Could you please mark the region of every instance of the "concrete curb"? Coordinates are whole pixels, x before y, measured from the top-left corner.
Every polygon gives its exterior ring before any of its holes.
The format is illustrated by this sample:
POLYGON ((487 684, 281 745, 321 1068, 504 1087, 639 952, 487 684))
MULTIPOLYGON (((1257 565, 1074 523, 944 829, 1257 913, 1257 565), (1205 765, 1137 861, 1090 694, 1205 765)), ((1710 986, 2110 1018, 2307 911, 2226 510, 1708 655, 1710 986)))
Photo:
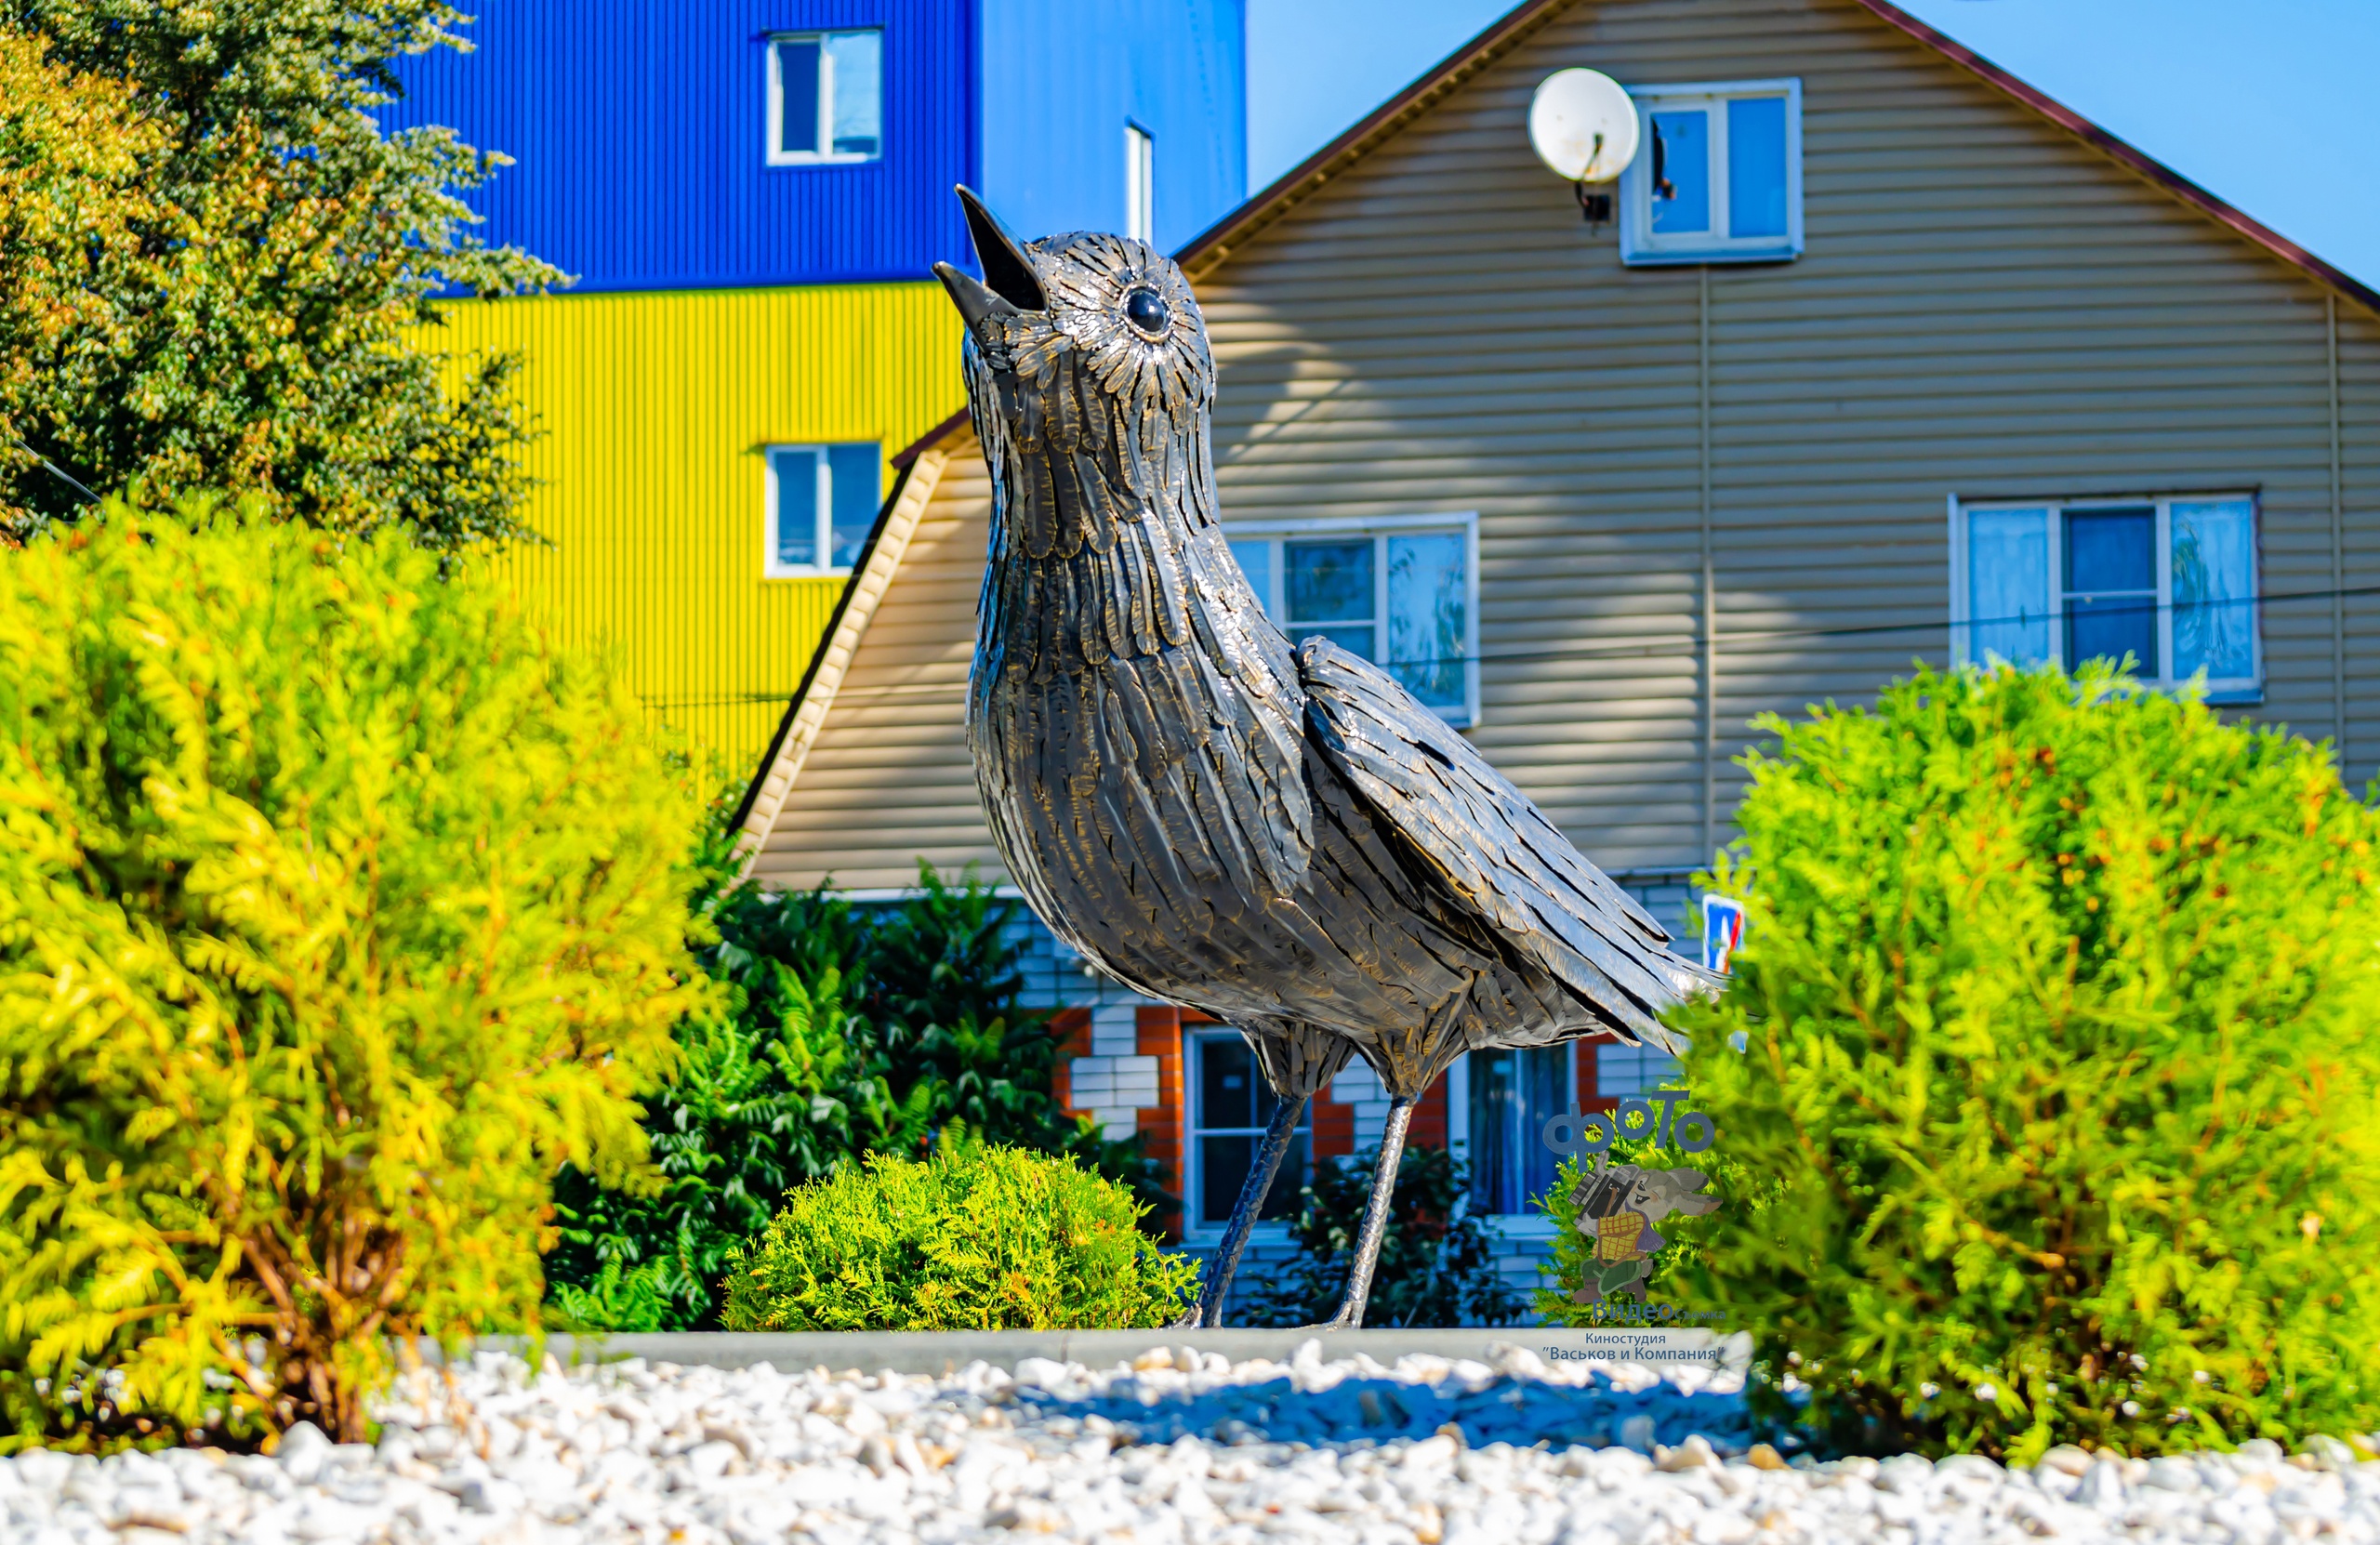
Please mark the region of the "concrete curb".
MULTIPOLYGON (((1522 1347, 1549 1362, 1645 1362, 1665 1367, 1745 1368, 1750 1355, 1749 1337, 1722 1337, 1706 1330, 1596 1330, 1511 1327, 1480 1328, 1327 1330, 1210 1329, 799 1333, 665 1333, 548 1338, 548 1352, 565 1365, 643 1359, 650 1363, 735 1368, 764 1364, 786 1373, 814 1369, 946 1376, 977 1360, 1012 1373, 1021 1361, 1036 1358, 1101 1368, 1127 1363, 1155 1347, 1186 1347, 1238 1362, 1263 1359, 1287 1364, 1304 1341, 1317 1340, 1325 1362, 1367 1355, 1384 1366, 1410 1354, 1488 1363, 1502 1347, 1522 1347)), ((526 1342, 508 1338, 492 1343, 522 1352, 526 1342)))

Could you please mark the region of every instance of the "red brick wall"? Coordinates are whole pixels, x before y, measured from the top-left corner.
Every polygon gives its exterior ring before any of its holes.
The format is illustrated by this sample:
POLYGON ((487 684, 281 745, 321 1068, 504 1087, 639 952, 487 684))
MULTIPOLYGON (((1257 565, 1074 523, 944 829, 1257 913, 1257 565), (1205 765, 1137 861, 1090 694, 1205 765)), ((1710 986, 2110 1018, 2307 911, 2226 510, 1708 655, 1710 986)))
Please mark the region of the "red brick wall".
POLYGON ((1588 1112, 1616 1110, 1618 1103, 1617 1098, 1601 1096, 1598 1089, 1596 1047, 1603 1044, 1620 1044, 1617 1036, 1600 1035, 1578 1042, 1576 1060, 1580 1109, 1588 1112))
POLYGON ((1086 1008, 1069 1008, 1057 1011, 1051 1023, 1051 1033, 1059 1042, 1058 1060, 1053 1079, 1053 1091, 1062 1108, 1071 1112, 1075 1110, 1071 1098, 1071 1061, 1076 1057, 1090 1054, 1091 1011, 1086 1008))
POLYGON ((1408 1126, 1407 1142, 1410 1144, 1427 1148, 1443 1149, 1448 1142, 1448 1077, 1442 1074, 1429 1088, 1415 1106, 1408 1126))
MULTIPOLYGON (((1161 1166, 1164 1188, 1179 1197, 1184 1191, 1183 1142, 1186 1114, 1185 1067, 1182 1030, 1185 1011, 1170 1006, 1144 1006, 1137 1010, 1135 1054, 1158 1058, 1159 1105, 1138 1109, 1135 1127, 1146 1139, 1145 1153, 1161 1166)), ((1169 1237, 1178 1237, 1181 1221, 1178 1208, 1152 1217, 1169 1237)))
POLYGON ((1329 1090, 1328 1087, 1312 1103, 1312 1152, 1316 1157, 1346 1156, 1354 1153, 1354 1112, 1352 1106, 1329 1099, 1329 1090))

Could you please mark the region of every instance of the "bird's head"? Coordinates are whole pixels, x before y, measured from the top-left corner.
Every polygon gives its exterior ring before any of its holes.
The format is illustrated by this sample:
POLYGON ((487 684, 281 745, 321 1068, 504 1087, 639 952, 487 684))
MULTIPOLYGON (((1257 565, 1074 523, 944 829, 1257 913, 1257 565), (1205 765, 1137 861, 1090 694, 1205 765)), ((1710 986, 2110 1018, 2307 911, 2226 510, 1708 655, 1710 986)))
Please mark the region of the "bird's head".
POLYGON ((959 192, 985 277, 980 281, 945 262, 933 267, 967 324, 964 360, 973 416, 1010 533, 1032 558, 1071 555, 1086 539, 1098 547, 1104 522, 1154 516, 1211 521, 1213 505, 1206 439, 1215 375, 1202 318, 1187 281, 1173 262, 1141 240, 1078 231, 1022 244, 1011 237, 970 189, 959 192))

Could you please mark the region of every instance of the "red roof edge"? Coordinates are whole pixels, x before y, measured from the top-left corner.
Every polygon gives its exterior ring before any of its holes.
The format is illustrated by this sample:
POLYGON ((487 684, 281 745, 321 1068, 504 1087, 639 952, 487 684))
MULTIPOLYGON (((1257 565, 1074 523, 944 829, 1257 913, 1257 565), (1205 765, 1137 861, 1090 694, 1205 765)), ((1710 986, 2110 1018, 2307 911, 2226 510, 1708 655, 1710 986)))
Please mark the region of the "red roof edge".
POLYGON ((962 407, 889 458, 892 465, 905 472, 924 451, 936 445, 969 423, 971 409, 962 407))
POLYGON ((2280 258, 2376 312, 2380 312, 2380 293, 2269 228, 2229 203, 1887 0, 1852 0, 1875 17, 2102 151, 2108 155, 2280 258))
POLYGON ((1524 0, 1339 136, 1248 199, 1175 253, 1175 261, 1186 271, 1230 244, 1250 228, 1271 222, 1301 185, 1322 177, 1334 162, 1359 151, 1370 138, 1394 124, 1410 106, 1448 84, 1450 77, 1494 53, 1551 13, 1575 4, 1577 0, 1524 0))

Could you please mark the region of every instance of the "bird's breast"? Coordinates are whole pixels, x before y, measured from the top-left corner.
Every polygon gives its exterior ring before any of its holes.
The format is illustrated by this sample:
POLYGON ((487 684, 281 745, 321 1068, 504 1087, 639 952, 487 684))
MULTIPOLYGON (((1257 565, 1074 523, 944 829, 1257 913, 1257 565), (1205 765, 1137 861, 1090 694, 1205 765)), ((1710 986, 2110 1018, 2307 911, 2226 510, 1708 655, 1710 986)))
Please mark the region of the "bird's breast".
POLYGON ((1242 602, 1209 581, 1205 567, 1232 561, 1219 539, 1204 553, 1147 520, 1131 524, 1105 554, 1087 548, 1066 560, 996 561, 988 574, 969 708, 970 740, 986 814, 1007 866, 1042 915, 1080 947, 1106 930, 1102 922, 1179 903, 1238 912, 1287 896, 1302 876, 1313 820, 1302 772, 1301 698, 1286 646, 1246 592, 1242 602))

